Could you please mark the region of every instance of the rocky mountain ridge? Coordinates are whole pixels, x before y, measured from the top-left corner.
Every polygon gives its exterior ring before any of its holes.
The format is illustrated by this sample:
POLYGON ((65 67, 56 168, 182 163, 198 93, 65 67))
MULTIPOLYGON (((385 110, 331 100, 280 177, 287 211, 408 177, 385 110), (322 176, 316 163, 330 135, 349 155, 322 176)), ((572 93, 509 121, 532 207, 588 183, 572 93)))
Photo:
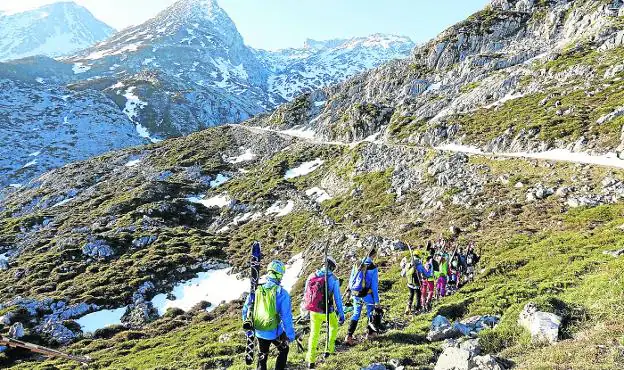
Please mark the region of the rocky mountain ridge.
MULTIPOLYGON (((94 135, 80 126, 71 127, 76 135, 58 138, 60 146, 84 145, 89 149, 77 148, 75 152, 57 156, 53 146, 41 153, 51 158, 38 161, 26 171, 20 171, 18 164, 26 161, 28 154, 44 148, 46 144, 38 137, 25 135, 6 118, 0 124, 4 136, 19 138, 16 150, 9 150, 2 173, 6 175, 0 185, 24 184, 35 175, 65 163, 88 158, 89 153, 100 154, 107 148, 118 148, 183 135, 223 123, 236 123, 271 109, 301 92, 343 80, 352 75, 391 59, 408 55, 413 43, 407 38, 387 38, 381 35, 358 39, 357 45, 341 46, 339 56, 336 48, 307 53, 307 58, 298 62, 296 66, 285 58, 272 57, 270 52, 259 53, 245 45, 233 22, 215 1, 181 0, 146 23, 120 31, 110 38, 73 56, 54 59, 42 57, 33 57, 0 65, 0 79, 6 79, 5 85, 25 84, 29 86, 31 96, 42 95, 55 86, 75 92, 92 92, 94 106, 114 104, 126 117, 115 114, 117 126, 135 125, 136 131, 134 137, 121 140, 125 136, 110 130, 111 135, 94 135), (298 85, 282 95, 283 83, 290 84, 295 79, 298 85), (325 69, 322 74, 303 71, 325 69), (330 71, 327 67, 328 62, 336 68, 330 71), (285 80, 279 83, 276 79, 278 75, 285 80), (368 59, 357 63, 365 54, 368 59)), ((61 130, 65 120, 39 114, 27 98, 19 105, 17 100, 5 108, 8 116, 16 116, 24 112, 52 130, 61 130)), ((115 130, 115 126, 102 125, 103 129, 115 130)), ((84 114, 98 115, 103 113, 95 110, 84 114)), ((74 94, 66 94, 70 106, 74 94)))

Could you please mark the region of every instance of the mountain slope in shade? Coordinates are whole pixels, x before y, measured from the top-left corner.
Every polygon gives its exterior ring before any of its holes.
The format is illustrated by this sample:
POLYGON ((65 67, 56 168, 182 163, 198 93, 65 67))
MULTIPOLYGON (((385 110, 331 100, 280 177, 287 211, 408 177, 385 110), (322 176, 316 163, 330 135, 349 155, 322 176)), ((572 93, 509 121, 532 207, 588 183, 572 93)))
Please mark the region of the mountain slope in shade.
POLYGON ((96 19, 87 9, 72 2, 61 2, 41 7, 37 9, 14 14, 0 13, 0 61, 5 60, 17 59, 37 55, 43 55, 53 57, 66 55, 91 46, 111 36, 116 31, 104 23, 96 19))

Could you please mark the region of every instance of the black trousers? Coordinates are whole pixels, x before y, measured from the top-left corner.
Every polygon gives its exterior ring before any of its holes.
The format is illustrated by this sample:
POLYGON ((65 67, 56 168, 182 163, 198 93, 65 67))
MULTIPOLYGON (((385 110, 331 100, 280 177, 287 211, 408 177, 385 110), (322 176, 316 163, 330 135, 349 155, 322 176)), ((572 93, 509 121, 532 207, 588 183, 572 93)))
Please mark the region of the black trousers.
POLYGON ((416 305, 415 309, 418 310, 421 308, 420 295, 420 288, 414 288, 408 287, 409 291, 409 294, 408 305, 410 308, 413 307, 414 298, 416 298, 416 305))
POLYGON ((278 355, 275 366, 275 370, 282 370, 286 369, 286 365, 289 351, 289 346, 287 341, 273 340, 267 340, 258 338, 258 343, 259 349, 257 370, 267 370, 267 362, 269 355, 270 345, 273 344, 278 350, 278 355))

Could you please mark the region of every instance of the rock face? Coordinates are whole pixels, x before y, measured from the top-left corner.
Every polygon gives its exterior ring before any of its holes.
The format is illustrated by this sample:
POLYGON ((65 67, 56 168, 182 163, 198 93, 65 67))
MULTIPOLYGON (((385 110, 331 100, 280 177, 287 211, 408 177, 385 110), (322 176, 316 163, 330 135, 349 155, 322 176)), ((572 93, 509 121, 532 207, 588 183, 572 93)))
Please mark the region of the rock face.
POLYGON ((83 253, 87 256, 100 259, 104 259, 109 257, 113 255, 114 253, 113 249, 103 240, 95 240, 84 245, 82 249, 83 253))
POLYGON ((558 341, 559 327, 561 324, 561 317, 552 313, 538 311, 537 306, 533 303, 528 303, 520 314, 518 323, 529 331, 534 341, 544 341, 553 344, 558 341))
POLYGON ((22 323, 18 322, 15 322, 10 328, 8 333, 9 337, 13 338, 18 339, 22 338, 25 334, 24 328, 22 323))
POLYGON ((0 61, 23 58, 38 55, 43 55, 51 57, 66 55, 91 46, 111 36, 115 30, 97 19, 85 8, 73 2, 61 2, 44 6, 37 9, 14 14, 0 14, 0 61))

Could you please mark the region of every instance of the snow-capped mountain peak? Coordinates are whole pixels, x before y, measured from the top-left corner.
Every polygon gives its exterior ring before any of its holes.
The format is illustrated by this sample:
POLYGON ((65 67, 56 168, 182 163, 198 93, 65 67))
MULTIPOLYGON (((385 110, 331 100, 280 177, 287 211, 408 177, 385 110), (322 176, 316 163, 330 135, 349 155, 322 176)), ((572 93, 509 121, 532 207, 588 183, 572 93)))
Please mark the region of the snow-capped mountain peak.
POLYGON ((17 13, 6 13, 0 14, 0 60, 6 60, 22 58, 35 55, 44 55, 52 57, 70 54, 76 51, 90 46, 108 37, 114 33, 114 29, 98 20, 85 8, 73 2, 58 2, 35 9, 17 13))

